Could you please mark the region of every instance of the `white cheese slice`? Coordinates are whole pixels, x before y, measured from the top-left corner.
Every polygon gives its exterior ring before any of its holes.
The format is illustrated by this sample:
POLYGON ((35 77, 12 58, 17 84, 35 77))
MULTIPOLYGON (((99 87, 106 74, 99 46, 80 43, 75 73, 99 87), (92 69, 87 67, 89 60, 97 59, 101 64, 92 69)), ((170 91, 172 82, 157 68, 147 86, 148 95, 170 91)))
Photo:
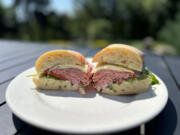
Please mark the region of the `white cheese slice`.
POLYGON ((92 73, 95 73, 100 70, 105 69, 109 69, 119 71, 128 72, 135 73, 131 70, 120 66, 107 64, 105 65, 97 66, 97 67, 93 69, 92 73))
POLYGON ((87 64, 83 66, 75 65, 58 65, 50 69, 58 68, 59 69, 64 68, 62 69, 67 68, 77 68, 85 72, 87 72, 88 68, 88 65, 87 64))

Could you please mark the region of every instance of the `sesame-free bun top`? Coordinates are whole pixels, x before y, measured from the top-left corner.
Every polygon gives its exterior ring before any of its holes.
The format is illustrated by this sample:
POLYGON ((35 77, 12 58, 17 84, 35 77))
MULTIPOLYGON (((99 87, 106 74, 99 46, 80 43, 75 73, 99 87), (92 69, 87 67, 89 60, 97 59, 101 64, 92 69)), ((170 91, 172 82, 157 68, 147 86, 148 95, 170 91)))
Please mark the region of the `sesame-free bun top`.
POLYGON ((141 51, 134 47, 122 44, 114 44, 110 45, 99 52, 94 56, 93 61, 94 62, 102 63, 113 64, 119 65, 133 70, 142 71, 143 65, 144 54, 141 51))
POLYGON ((57 65, 76 65, 83 66, 85 63, 85 57, 81 54, 77 52, 68 50, 52 50, 54 51, 50 51, 45 53, 38 58, 35 65, 36 70, 38 73, 43 72, 48 69, 53 67, 57 65))

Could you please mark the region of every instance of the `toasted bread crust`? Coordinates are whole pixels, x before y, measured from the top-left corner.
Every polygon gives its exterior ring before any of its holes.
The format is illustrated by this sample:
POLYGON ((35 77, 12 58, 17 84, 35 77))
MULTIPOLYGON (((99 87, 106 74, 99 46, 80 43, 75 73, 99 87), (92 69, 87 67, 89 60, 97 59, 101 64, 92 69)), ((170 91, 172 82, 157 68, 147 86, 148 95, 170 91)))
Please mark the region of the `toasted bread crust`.
POLYGON ((38 58, 35 65, 36 70, 39 74, 39 72, 44 72, 45 70, 57 65, 62 64, 62 65, 66 64, 77 65, 83 66, 85 63, 85 57, 81 54, 77 52, 68 50, 52 50, 54 51, 50 51, 45 53, 38 58))
POLYGON ((104 63, 111 64, 115 64, 126 67, 130 69, 136 70, 138 71, 142 71, 143 65, 144 53, 139 50, 131 46, 126 45, 122 44, 113 44, 103 49, 94 56, 93 61, 94 62, 98 62, 99 64, 104 63))

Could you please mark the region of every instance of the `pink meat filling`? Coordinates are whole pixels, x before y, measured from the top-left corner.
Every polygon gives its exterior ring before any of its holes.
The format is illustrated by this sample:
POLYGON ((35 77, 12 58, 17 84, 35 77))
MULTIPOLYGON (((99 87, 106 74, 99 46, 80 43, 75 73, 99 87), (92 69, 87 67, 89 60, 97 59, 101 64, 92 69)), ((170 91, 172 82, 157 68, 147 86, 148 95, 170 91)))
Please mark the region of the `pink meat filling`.
POLYGON ((106 87, 114 82, 118 83, 122 83, 121 82, 130 78, 132 79, 137 77, 136 76, 134 73, 129 72, 125 72, 117 71, 109 69, 103 69, 99 71, 98 71, 95 73, 94 74, 92 78, 92 79, 94 83, 94 87, 98 89, 100 89, 106 87))
POLYGON ((78 86, 86 86, 90 84, 91 80, 90 77, 91 79, 91 74, 92 68, 90 64, 88 63, 87 62, 88 66, 87 72, 83 72, 83 71, 77 68, 66 68, 62 69, 60 68, 56 68, 50 69, 45 71, 45 74, 48 74, 57 78, 68 80, 73 84, 77 85, 78 86))

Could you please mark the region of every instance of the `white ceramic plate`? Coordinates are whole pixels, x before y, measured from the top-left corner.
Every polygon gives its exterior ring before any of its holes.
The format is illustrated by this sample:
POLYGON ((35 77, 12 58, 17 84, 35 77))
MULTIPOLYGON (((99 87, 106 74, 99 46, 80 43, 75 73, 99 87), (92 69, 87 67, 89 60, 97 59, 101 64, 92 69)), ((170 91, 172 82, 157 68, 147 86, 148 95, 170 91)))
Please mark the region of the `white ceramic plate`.
POLYGON ((27 78, 26 75, 36 73, 34 68, 30 68, 32 69, 27 70, 16 77, 10 84, 7 89, 6 96, 6 100, 9 106, 13 113, 23 120, 29 123, 38 127, 58 132, 79 133, 105 133, 124 130, 132 128, 137 126, 148 121, 156 116, 164 107, 167 101, 168 97, 167 89, 165 85, 159 77, 160 85, 154 85, 151 89, 144 93, 132 96, 119 96, 101 95, 96 93, 92 91, 87 93, 87 96, 81 96, 78 92, 62 91, 38 91, 32 81, 32 78, 27 78))

